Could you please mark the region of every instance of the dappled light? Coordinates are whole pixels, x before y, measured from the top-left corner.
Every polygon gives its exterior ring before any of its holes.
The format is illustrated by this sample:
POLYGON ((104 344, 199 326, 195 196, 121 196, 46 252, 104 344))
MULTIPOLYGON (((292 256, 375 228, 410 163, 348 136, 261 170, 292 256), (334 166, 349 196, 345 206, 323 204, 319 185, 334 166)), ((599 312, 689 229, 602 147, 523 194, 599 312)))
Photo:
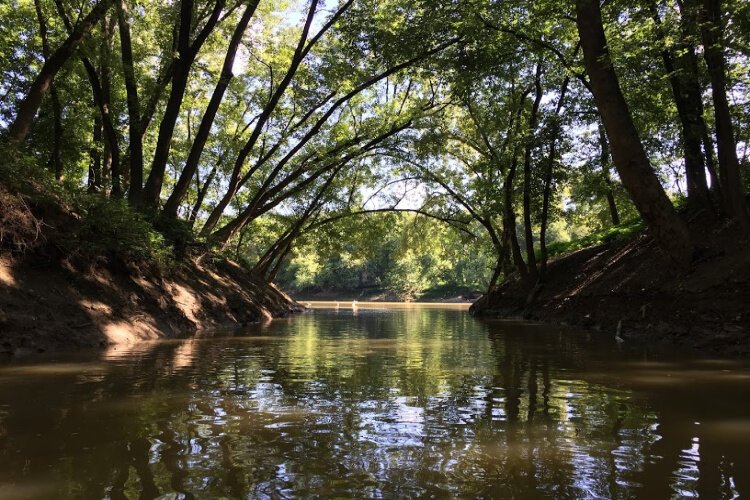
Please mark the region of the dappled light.
POLYGON ((134 343, 145 340, 152 340, 157 339, 159 335, 153 325, 138 321, 130 322, 120 321, 103 324, 103 331, 109 343, 113 344, 134 343))
POLYGON ((750 496, 750 2, 739 0, 514 0, 2 0, 0 15, 0 498, 141 498, 737 498, 750 496))
POLYGON ((12 268, 12 264, 4 259, 0 259, 0 284, 7 287, 15 287, 17 283, 13 275, 12 268))

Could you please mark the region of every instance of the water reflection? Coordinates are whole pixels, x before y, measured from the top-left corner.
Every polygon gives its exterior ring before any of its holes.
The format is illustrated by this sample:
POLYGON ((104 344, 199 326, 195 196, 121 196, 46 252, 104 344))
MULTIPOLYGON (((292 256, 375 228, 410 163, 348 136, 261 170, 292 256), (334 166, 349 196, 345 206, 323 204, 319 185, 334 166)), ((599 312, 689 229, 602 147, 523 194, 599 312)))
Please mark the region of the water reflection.
POLYGON ((323 496, 366 497, 427 496, 644 497, 697 496, 730 498, 750 491, 750 456, 750 369, 744 364, 677 361, 640 352, 622 352, 612 339, 524 324, 478 322, 462 311, 433 309, 372 310, 362 306, 356 310, 319 311, 253 328, 240 334, 143 344, 98 355, 0 366, 0 497, 147 498, 178 494, 181 498, 323 496))

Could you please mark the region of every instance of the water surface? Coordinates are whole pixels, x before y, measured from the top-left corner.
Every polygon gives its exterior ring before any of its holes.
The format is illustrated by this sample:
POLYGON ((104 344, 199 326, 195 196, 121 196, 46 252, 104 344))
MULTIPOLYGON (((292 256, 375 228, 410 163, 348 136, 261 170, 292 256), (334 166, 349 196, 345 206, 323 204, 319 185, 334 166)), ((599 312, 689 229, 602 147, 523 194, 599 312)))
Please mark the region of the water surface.
POLYGON ((750 364, 694 359, 675 353, 659 353, 617 344, 610 335, 597 335, 529 324, 477 321, 462 306, 390 308, 343 304, 337 309, 319 310, 237 332, 187 340, 157 342, 73 356, 46 357, 0 365, 0 498, 167 498, 408 497, 659 498, 680 497, 731 498, 750 495, 750 364))

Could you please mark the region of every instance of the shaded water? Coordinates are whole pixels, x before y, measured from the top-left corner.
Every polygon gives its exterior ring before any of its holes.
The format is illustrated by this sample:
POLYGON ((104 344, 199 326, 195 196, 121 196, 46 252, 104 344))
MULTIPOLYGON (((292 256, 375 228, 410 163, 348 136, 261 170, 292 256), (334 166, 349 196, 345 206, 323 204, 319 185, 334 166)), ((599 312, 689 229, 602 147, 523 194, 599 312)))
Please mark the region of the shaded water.
POLYGON ((0 498, 151 498, 178 493, 180 497, 406 497, 423 496, 668 498, 676 495, 732 498, 750 492, 750 364, 693 360, 628 350, 607 338, 533 325, 479 321, 455 308, 416 308, 401 310, 319 310, 226 336, 151 343, 99 353, 0 365, 0 498))

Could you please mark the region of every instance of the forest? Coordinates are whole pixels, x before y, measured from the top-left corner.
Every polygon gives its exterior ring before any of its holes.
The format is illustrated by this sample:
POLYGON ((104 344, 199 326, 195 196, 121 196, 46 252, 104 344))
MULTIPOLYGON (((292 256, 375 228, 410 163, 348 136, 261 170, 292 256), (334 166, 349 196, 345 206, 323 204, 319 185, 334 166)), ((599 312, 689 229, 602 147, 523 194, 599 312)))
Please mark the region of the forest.
MULTIPOLYGON (((576 283, 583 264, 561 257, 600 247, 616 256, 587 270, 612 275, 617 264, 656 278, 653 288, 678 289, 703 269, 701 294, 716 286, 730 297, 747 290, 750 168, 750 63, 750 5, 740 0, 528 1, 455 0, 451 1, 353 0, 340 1, 190 0, 163 2, 144 0, 10 0, 0 4, 0 206, 0 235, 8 286, 15 280, 10 262, 62 266, 82 275, 93 266, 143 276, 201 275, 190 266, 226 260, 248 272, 257 288, 271 282, 297 294, 370 292, 397 299, 484 295, 484 305, 514 295, 528 317, 540 293, 576 283), (636 254, 628 264, 615 254, 631 243, 636 254)), ((611 279, 620 284, 633 281, 622 276, 611 279)))
POLYGON ((750 1, 731 0, 0 0, 0 498, 66 499, 337 498, 743 498, 750 492, 750 1))

